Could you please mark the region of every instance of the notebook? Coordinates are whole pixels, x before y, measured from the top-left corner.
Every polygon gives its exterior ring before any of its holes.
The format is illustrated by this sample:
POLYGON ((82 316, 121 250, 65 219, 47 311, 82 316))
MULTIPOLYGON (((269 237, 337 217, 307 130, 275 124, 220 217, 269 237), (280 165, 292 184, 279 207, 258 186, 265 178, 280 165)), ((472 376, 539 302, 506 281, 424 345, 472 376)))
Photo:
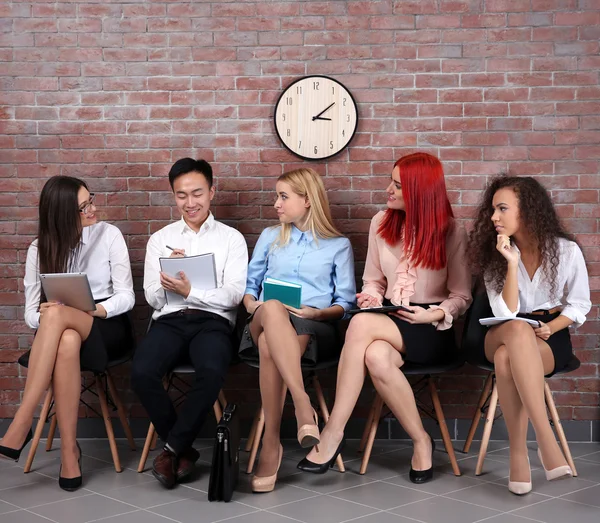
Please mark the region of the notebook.
POLYGON ((47 301, 56 301, 68 306, 84 311, 95 311, 96 307, 87 276, 85 273, 52 273, 50 274, 40 274, 40 280, 47 301))
POLYGON ((404 306, 397 306, 394 305, 390 306, 385 306, 366 308, 362 308, 352 309, 347 312, 351 315, 364 312, 379 313, 384 313, 398 311, 402 311, 410 313, 414 313, 415 312, 409 309, 404 306))
MULTIPOLYGON (((178 273, 183 271, 193 287, 200 290, 211 290, 217 288, 217 283, 215 259, 213 252, 201 255, 171 258, 160 258, 161 271, 170 276, 175 278, 179 278, 178 273)), ((168 305, 181 305, 185 304, 185 300, 183 296, 169 291, 165 291, 168 305)))
POLYGON ((263 301, 274 299, 279 301, 284 304, 297 309, 301 308, 301 285, 296 284, 272 278, 266 278, 263 283, 263 301))
POLYGON ((518 320, 523 321, 528 323, 536 328, 540 327, 539 321, 525 318, 517 317, 489 317, 487 318, 481 318, 479 321, 481 325, 488 326, 492 326, 497 325, 503 323, 507 321, 518 320))

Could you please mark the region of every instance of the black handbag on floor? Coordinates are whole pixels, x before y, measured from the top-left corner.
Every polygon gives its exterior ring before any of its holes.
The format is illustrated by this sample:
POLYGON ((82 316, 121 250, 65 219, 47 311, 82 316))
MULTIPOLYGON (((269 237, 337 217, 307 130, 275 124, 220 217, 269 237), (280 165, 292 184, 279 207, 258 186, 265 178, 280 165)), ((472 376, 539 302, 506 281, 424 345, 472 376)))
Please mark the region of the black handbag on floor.
POLYGON ((235 404, 229 403, 224 409, 222 418, 216 429, 216 437, 214 445, 208 492, 208 501, 230 501, 234 490, 237 484, 239 475, 239 447, 240 439, 239 414, 235 404))

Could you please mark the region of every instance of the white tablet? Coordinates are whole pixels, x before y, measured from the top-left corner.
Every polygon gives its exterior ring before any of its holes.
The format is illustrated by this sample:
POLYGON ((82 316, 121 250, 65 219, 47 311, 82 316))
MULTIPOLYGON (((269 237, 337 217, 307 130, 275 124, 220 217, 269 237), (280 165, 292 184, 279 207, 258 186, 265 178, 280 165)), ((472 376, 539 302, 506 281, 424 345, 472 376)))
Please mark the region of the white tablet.
POLYGON ((84 311, 95 311, 96 307, 87 276, 85 273, 56 273, 54 274, 40 274, 40 279, 47 301, 57 301, 71 307, 84 311))

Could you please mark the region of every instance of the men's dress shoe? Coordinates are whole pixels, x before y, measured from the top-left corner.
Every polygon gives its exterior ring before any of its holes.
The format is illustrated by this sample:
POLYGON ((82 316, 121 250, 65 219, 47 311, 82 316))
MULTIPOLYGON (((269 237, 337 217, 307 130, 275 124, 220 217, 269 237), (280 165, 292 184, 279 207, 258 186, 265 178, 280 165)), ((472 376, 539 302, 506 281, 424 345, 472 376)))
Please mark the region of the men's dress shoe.
POLYGON ((433 478, 433 453, 435 449, 435 442, 431 436, 430 437, 432 448, 431 456, 432 460, 432 465, 429 469, 420 471, 414 470, 411 465, 409 476, 410 481, 416 484, 422 484, 429 481, 433 478))
POLYGON ((171 489, 176 485, 177 463, 177 456, 168 450, 164 450, 153 460, 153 465, 152 472, 155 478, 167 489, 171 489))
POLYGON ((540 461, 543 467, 545 472, 546 478, 549 481, 562 478, 570 477, 574 476, 571 467, 567 465, 560 466, 550 470, 547 470, 544 465, 540 449, 538 447, 537 453, 540 461))
POLYGON ((59 471, 59 487, 64 490, 71 492, 76 490, 82 486, 82 451, 77 441, 76 443, 77 447, 79 451, 78 463, 80 471, 80 475, 76 477, 70 478, 65 478, 61 476, 62 468, 62 462, 59 471))
POLYGON ((195 469, 195 465, 199 458, 200 454, 197 450, 191 447, 178 456, 178 464, 176 474, 176 481, 179 483, 183 482, 189 479, 192 475, 195 469))
POLYGON ((20 456, 22 451, 32 438, 33 436, 32 429, 30 429, 23 444, 20 449, 15 449, 8 447, 0 445, 0 454, 11 460, 18 462, 20 456))
POLYGON ((342 451, 345 445, 345 440, 343 437, 331 459, 324 463, 320 464, 314 463, 306 458, 304 458, 298 463, 297 468, 301 470, 315 474, 323 474, 328 471, 329 468, 333 467, 335 461, 338 456, 342 451))

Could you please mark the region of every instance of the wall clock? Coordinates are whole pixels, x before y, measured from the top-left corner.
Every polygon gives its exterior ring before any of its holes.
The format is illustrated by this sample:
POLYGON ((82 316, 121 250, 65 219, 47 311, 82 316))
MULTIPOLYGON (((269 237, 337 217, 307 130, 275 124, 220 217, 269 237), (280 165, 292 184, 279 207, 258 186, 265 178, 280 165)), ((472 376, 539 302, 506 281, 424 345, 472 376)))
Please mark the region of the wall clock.
POLYGON ((356 132, 358 121, 357 107, 353 97, 345 86, 335 79, 318 75, 312 75, 298 79, 286 88, 280 96, 275 109, 275 128, 280 139, 286 148, 296 155, 307 160, 320 160, 334 156, 347 146, 356 132))

